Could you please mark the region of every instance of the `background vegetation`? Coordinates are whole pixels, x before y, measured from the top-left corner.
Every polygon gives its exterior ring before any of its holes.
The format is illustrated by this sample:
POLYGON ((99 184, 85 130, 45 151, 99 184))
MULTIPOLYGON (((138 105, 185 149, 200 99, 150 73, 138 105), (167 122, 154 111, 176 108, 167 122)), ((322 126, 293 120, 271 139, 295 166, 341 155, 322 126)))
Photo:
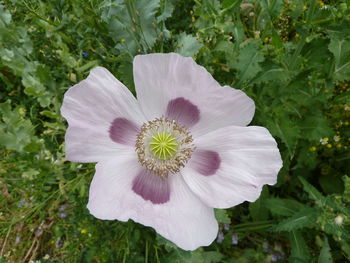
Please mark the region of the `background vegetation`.
POLYGON ((0 4, 0 262, 144 262, 243 263, 266 262, 317 263, 350 262, 350 179, 349 175, 350 143, 350 1, 344 0, 245 0, 88 0, 4 0, 0 4), (86 208, 88 188, 94 172, 94 165, 71 163, 65 160, 64 139, 66 124, 59 111, 64 93, 69 87, 86 77, 90 69, 98 65, 106 67, 133 91, 132 60, 136 54, 173 51, 195 58, 197 62, 209 70, 219 82, 245 91, 255 100, 257 108, 253 124, 267 126, 277 141, 285 164, 279 175, 278 184, 264 189, 260 199, 254 203, 246 203, 230 209, 216 211, 220 226, 219 236, 212 245, 192 252, 183 251, 157 235, 153 230, 130 221, 126 223, 102 221, 90 216, 86 208))

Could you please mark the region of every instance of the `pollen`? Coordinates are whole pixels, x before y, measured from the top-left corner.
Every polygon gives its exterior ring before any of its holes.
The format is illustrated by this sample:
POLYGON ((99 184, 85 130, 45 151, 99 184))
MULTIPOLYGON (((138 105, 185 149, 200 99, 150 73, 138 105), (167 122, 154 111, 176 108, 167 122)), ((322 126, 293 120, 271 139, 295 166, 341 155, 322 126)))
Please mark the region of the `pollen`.
POLYGON ((167 160, 174 156, 176 154, 177 150, 178 144, 175 137, 170 133, 168 132, 159 132, 152 136, 152 139, 150 143, 150 147, 153 154, 157 157, 162 160, 167 160))

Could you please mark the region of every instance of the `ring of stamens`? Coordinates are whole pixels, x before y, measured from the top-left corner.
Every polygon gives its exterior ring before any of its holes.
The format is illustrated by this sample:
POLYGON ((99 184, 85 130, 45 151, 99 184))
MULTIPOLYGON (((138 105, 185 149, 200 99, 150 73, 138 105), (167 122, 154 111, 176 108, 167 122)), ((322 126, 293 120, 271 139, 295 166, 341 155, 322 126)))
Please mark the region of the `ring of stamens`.
POLYGON ((181 168, 185 166, 195 148, 193 144, 193 138, 187 129, 179 124, 174 120, 170 120, 163 118, 158 118, 143 124, 137 136, 136 143, 136 150, 140 164, 144 166, 148 170, 153 173, 162 177, 167 177, 169 173, 175 173, 179 172, 181 168))

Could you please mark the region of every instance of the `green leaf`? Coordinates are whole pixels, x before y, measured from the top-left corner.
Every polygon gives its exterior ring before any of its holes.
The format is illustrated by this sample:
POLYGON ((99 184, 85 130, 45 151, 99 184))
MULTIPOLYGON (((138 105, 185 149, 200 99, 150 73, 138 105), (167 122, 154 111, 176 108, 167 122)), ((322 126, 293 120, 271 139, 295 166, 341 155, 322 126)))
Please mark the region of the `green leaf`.
POLYGON ((233 66, 233 68, 237 70, 239 74, 238 74, 237 78, 239 81, 236 85, 236 86, 240 86, 245 81, 251 79, 257 75, 262 69, 259 63, 264 61, 264 57, 262 53, 260 51, 258 47, 260 43, 260 41, 254 40, 243 46, 239 51, 238 59, 237 61, 233 66))
POLYGON ((273 231, 288 231, 288 232, 300 229, 307 227, 309 227, 316 223, 317 218, 320 214, 320 211, 316 208, 306 208, 296 213, 292 216, 282 221, 273 227, 272 228, 273 231))
POLYGON ((329 137, 332 135, 333 131, 331 127, 331 122, 321 116, 306 116, 303 121, 300 127, 301 127, 302 133, 304 137, 311 141, 317 141, 321 138, 325 137, 329 137))
POLYGON ((102 18, 107 24, 110 36, 114 39, 117 44, 115 47, 120 51, 127 51, 133 55, 137 53, 150 51, 154 45, 159 34, 155 29, 157 24, 157 20, 155 16, 160 6, 160 0, 139 0, 135 1, 123 0, 118 0, 112 1, 106 0, 101 5, 102 15, 101 13, 102 18))
POLYGON ((218 222, 223 223, 231 223, 231 220, 227 213, 227 211, 222 209, 215 209, 215 216, 218 222))
POLYGON ((305 241, 302 235, 299 231, 291 231, 289 234, 288 238, 290 242, 291 246, 291 255, 289 259, 290 263, 309 263, 310 257, 309 251, 305 241))
POLYGON ((345 241, 341 241, 340 244, 341 244, 341 248, 344 254, 349 261, 350 261, 350 244, 345 241))
POLYGON ((242 2, 239 0, 224 0, 222 4, 222 8, 227 9, 234 8, 234 7, 239 5, 242 2))
POLYGON ((5 147, 9 150, 14 150, 19 152, 23 151, 25 146, 30 144, 32 142, 38 140, 34 135, 34 127, 30 120, 24 119, 21 113, 21 109, 19 108, 12 110, 11 106, 10 101, 0 104, 0 145, 5 147))
POLYGON ((272 19, 278 16, 281 12, 283 8, 283 1, 277 0, 270 0, 268 1, 261 1, 259 2, 262 8, 260 15, 261 15, 266 12, 268 14, 263 14, 265 15, 267 19, 272 19))
POLYGON ((157 21, 158 23, 162 21, 164 21, 168 18, 171 17, 172 14, 174 10, 174 8, 173 4, 169 1, 165 0, 163 4, 163 10, 161 14, 157 17, 157 21))
POLYGON ((300 137, 300 127, 294 122, 285 115, 286 116, 279 116, 279 118, 278 119, 270 120, 266 123, 270 131, 274 136, 278 136, 281 139, 288 149, 289 157, 291 160, 294 156, 295 152, 299 137, 300 137))
POLYGON ((318 258, 318 263, 333 263, 332 255, 330 251, 330 248, 327 237, 325 236, 324 242, 318 258))
POLYGON ((310 198, 318 202, 324 203, 325 201, 325 197, 312 185, 307 182, 303 177, 299 177, 299 179, 301 182, 303 186, 305 192, 307 192, 309 194, 310 198))
POLYGON ((287 82, 290 78, 287 71, 284 69, 280 67, 271 65, 271 62, 265 62, 263 63, 267 65, 263 65, 264 70, 258 74, 257 75, 252 82, 255 83, 268 83, 272 81, 277 82, 275 81, 287 82))
POLYGON ((207 251, 209 252, 204 252, 203 255, 204 259, 204 263, 216 263, 221 262, 221 261, 223 258, 224 257, 223 254, 220 253, 215 251, 207 251))
POLYGON ((184 56, 186 56, 190 57, 196 54, 203 45, 194 37, 185 33, 181 33, 178 38, 175 52, 176 52, 184 56))
POLYGON ((260 196, 259 199, 254 202, 249 204, 249 208, 250 214, 253 220, 256 221, 263 221, 268 219, 268 210, 264 205, 264 201, 268 196, 269 194, 267 186, 264 186, 260 196))
POLYGON ((9 11, 5 9, 4 8, 2 4, 0 4, 0 26, 2 27, 6 25, 10 24, 11 20, 11 16, 12 17, 9 11))
POLYGON ((342 81, 350 78, 350 40, 346 39, 340 39, 333 37, 335 38, 332 38, 328 47, 331 52, 333 53, 335 60, 334 70, 333 75, 336 81, 342 81))
POLYGON ((272 214, 284 216, 291 216, 297 212, 305 208, 305 206, 297 201, 292 199, 291 199, 269 198, 271 199, 267 199, 263 202, 265 206, 269 209, 272 214))

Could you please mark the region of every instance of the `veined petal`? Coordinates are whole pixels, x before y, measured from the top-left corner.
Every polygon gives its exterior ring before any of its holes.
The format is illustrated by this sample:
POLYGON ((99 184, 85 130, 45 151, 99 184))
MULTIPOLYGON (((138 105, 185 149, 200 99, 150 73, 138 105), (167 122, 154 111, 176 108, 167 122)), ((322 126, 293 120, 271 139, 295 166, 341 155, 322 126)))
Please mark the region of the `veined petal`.
POLYGON ((69 127, 66 133, 66 154, 68 160, 82 162, 96 162, 117 154, 121 151, 130 146, 131 136, 136 136, 135 127, 140 127, 145 119, 135 98, 127 88, 120 82, 106 69, 101 67, 97 67, 92 70, 87 78, 69 89, 65 94, 61 111, 62 116, 68 121, 69 127))
POLYGON ((195 139, 195 143, 200 154, 194 153, 187 166, 181 172, 186 182, 194 193, 200 197, 203 202, 212 207, 219 208, 228 208, 246 201, 254 202, 259 196, 263 185, 266 184, 272 185, 276 183, 278 173, 282 165, 281 157, 275 141, 268 131, 268 130, 262 127, 254 126, 245 127, 229 126, 207 134, 195 139))
POLYGON ((157 54, 139 55, 134 58, 134 77, 138 100, 147 118, 152 119, 166 115, 174 116, 181 123, 191 128, 192 134, 196 136, 201 135, 222 127, 231 125, 246 126, 252 119, 254 114, 255 108, 254 102, 244 92, 226 86, 222 87, 218 84, 207 70, 201 66, 197 65, 192 58, 184 57, 174 53, 168 54, 157 54))
MULTIPOLYGON (((134 152, 130 150, 129 154, 124 154, 111 160, 100 162, 96 165, 96 173, 91 184, 88 207, 91 214, 100 219, 127 221, 129 219, 147 226, 154 228, 159 234, 173 242, 182 249, 189 250, 193 250, 201 246, 209 245, 216 237, 218 230, 218 226, 214 216, 213 209, 203 204, 197 196, 188 188, 181 175, 171 175, 167 178, 170 193, 169 200, 163 203, 155 204, 148 198, 148 192, 143 190, 146 196, 142 197, 139 193, 134 192, 135 179, 143 168, 139 166, 134 152)), ((154 196, 151 192, 149 196, 154 196)))

